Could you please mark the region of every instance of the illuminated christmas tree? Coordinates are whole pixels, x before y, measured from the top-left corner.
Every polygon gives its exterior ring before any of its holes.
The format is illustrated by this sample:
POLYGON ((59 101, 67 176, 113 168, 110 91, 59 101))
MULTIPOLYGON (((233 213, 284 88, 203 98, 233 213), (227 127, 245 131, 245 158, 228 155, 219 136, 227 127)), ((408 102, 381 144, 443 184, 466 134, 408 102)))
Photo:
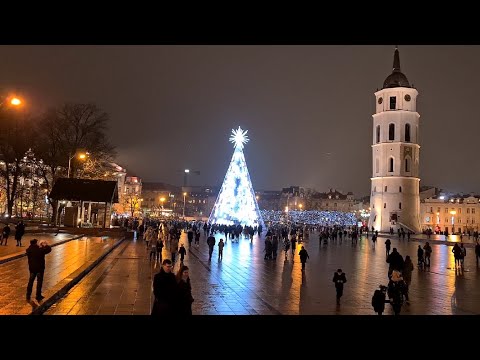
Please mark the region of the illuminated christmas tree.
POLYGON ((240 127, 236 130, 232 130, 232 135, 229 140, 234 144, 235 149, 228 169, 225 178, 208 221, 212 224, 224 224, 229 225, 236 224, 252 226, 264 225, 258 206, 246 163, 243 151, 244 144, 249 141, 246 135, 248 131, 243 131, 240 127))

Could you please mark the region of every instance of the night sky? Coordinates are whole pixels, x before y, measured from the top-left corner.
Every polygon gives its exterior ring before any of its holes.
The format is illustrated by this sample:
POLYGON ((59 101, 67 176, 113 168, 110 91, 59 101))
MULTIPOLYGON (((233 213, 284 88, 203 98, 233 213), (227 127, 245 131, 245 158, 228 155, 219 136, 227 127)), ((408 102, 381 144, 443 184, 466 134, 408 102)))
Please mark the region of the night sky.
MULTIPOLYGON (((254 189, 274 190, 293 185, 311 187, 323 192, 332 187, 344 192, 353 191, 356 197, 369 194, 371 171, 372 117, 375 107, 374 93, 392 71, 394 46, 181 46, 0 46, 0 87, 3 92, 14 90, 25 98, 34 113, 65 102, 94 102, 111 115, 110 140, 118 149, 117 163, 146 180, 182 185, 184 168, 202 172, 189 178, 192 185, 221 185, 233 152, 233 146, 228 140, 232 128, 247 128, 250 141, 244 149, 254 189)), ((420 169, 421 185, 432 185, 451 191, 480 193, 480 172, 478 156, 480 125, 478 90, 480 82, 480 46, 400 46, 401 70, 419 92, 417 109, 420 114, 420 169)))

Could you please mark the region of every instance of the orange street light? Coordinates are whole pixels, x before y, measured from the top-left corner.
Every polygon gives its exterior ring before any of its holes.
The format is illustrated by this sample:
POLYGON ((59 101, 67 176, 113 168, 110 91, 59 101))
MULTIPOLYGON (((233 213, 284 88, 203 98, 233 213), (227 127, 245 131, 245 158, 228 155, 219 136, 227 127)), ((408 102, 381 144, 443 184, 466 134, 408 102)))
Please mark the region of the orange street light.
POLYGON ((88 154, 90 153, 86 152, 80 152, 82 153, 76 153, 71 156, 69 156, 69 161, 68 165, 67 178, 69 178, 71 165, 71 160, 78 154, 78 158, 81 160, 85 160, 88 154))
POLYGON ((22 102, 19 98, 15 97, 13 97, 10 101, 11 105, 18 106, 22 104, 22 102))

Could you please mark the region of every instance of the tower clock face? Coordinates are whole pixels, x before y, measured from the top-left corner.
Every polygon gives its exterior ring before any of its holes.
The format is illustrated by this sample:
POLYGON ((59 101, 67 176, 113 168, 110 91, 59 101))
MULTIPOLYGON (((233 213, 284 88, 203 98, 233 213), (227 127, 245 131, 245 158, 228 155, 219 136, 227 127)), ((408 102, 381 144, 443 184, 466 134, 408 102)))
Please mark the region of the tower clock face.
POLYGON ((382 104, 383 100, 382 96, 381 98, 380 96, 378 99, 378 104, 382 104))
POLYGON ((411 100, 411 98, 409 94, 406 94, 404 98, 407 102, 411 100))

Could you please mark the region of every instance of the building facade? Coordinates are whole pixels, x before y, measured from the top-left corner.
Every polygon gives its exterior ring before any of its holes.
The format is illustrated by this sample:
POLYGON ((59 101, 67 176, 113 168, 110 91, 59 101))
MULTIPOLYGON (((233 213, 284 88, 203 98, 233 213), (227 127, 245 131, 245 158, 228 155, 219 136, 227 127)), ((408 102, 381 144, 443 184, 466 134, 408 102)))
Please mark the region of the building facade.
POLYGON ((398 47, 394 54, 393 72, 384 80, 383 88, 375 93, 376 103, 376 112, 373 116, 373 129, 371 195, 370 205, 371 213, 368 226, 382 232, 387 232, 392 226, 394 229, 402 227, 415 232, 420 232, 419 164, 419 114, 416 110, 417 90, 411 86, 406 76, 401 72, 398 47))
POLYGON ((307 206, 306 205, 307 210, 333 211, 348 212, 355 211, 355 202, 354 197, 352 192, 348 192, 347 194, 343 194, 335 189, 329 189, 329 191, 325 193, 315 193, 308 197, 307 206))
POLYGON ((436 233, 445 232, 452 234, 465 233, 479 231, 480 215, 480 195, 465 195, 457 194, 449 196, 444 194, 439 195, 428 198, 422 200, 420 208, 421 214, 422 230, 431 230, 436 233))

